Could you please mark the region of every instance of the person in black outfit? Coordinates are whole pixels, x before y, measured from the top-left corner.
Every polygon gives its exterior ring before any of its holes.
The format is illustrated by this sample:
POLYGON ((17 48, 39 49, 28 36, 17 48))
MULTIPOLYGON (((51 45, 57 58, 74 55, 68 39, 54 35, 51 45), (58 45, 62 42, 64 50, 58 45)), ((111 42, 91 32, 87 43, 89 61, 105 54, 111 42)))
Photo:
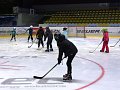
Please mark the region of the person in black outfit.
POLYGON ((40 46, 40 42, 42 45, 43 48, 44 46, 43 40, 44 32, 44 31, 42 27, 39 27, 38 31, 37 32, 36 37, 38 40, 38 49, 40 46))
POLYGON ((46 41, 46 38, 48 38, 47 41, 47 49, 45 50, 46 52, 53 51, 52 45, 53 35, 52 31, 48 28, 50 27, 46 27, 46 29, 44 41, 46 41), (50 46, 50 50, 49 48, 50 46))
POLYGON ((57 45, 59 49, 58 62, 58 64, 60 64, 62 60, 63 52, 64 54, 65 59, 67 57, 68 57, 66 65, 67 65, 67 74, 63 75, 63 80, 72 80, 72 65, 71 64, 73 59, 78 51, 77 47, 70 41, 66 39, 65 40, 65 36, 61 34, 57 34, 59 35, 54 36, 56 41, 57 41, 57 45))
POLYGON ((28 39, 28 43, 30 38, 31 38, 32 43, 33 41, 33 35, 32 37, 33 31, 33 26, 31 25, 29 29, 26 30, 26 32, 29 31, 28 39))

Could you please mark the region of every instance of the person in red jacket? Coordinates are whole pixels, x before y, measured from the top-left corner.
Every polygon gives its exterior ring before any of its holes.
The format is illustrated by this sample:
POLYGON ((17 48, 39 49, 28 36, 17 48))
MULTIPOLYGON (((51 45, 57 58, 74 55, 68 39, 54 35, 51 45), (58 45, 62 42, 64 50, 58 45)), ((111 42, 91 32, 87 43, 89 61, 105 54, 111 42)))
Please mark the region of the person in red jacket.
POLYGON ((109 49, 108 45, 109 39, 109 34, 107 28, 103 28, 102 30, 103 34, 103 40, 102 38, 103 42, 102 50, 100 50, 100 52, 104 52, 105 48, 106 48, 106 51, 105 52, 108 53, 109 53, 109 49))

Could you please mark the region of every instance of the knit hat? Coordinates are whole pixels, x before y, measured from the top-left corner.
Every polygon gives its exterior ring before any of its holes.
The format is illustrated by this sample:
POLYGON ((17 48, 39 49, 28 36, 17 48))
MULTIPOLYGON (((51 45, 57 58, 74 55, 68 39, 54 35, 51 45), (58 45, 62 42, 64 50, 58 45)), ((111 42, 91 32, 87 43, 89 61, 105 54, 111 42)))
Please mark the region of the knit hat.
POLYGON ((68 29, 65 27, 64 26, 63 31, 68 29))
POLYGON ((109 30, 106 28, 104 28, 100 31, 105 32, 109 30))

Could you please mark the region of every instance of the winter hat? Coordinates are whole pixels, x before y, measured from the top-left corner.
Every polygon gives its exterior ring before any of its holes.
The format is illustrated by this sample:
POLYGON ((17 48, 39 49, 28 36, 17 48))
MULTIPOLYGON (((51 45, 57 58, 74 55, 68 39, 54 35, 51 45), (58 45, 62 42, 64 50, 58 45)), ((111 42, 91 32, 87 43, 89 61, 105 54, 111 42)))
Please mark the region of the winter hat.
POLYGON ((39 26, 39 28, 42 28, 42 26, 39 26))
POLYGON ((46 27, 46 29, 49 29, 49 27, 46 27))
POLYGON ((33 28, 32 24, 30 27, 31 28, 33 28))
POLYGON ((13 27, 13 29, 16 29, 16 27, 13 27))
POLYGON ((57 41, 58 41, 61 34, 59 33, 55 33, 54 35, 54 39, 57 41))
POLYGON ((109 30, 106 28, 104 28, 100 31, 105 32, 109 30))
POLYGON ((68 29, 65 27, 64 26, 63 31, 68 29))

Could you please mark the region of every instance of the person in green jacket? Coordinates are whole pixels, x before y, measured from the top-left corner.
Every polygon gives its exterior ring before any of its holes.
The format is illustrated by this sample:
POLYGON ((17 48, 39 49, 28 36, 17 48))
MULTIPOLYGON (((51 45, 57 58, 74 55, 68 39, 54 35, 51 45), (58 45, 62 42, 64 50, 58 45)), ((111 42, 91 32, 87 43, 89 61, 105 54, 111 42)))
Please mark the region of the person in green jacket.
POLYGON ((13 39, 13 37, 16 42, 16 27, 14 27, 10 34, 12 36, 10 40, 11 42, 13 39))

